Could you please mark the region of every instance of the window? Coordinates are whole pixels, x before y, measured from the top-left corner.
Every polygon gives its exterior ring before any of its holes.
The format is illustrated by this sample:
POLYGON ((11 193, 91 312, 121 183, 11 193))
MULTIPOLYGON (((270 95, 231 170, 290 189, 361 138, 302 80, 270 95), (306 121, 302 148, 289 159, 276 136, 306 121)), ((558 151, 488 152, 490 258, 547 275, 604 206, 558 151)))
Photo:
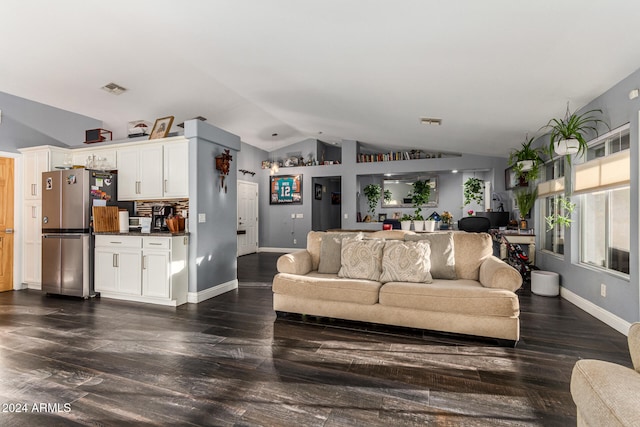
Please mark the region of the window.
POLYGON ((630 183, 629 127, 625 126, 598 139, 587 151, 587 161, 576 166, 574 189, 575 194, 580 194, 581 212, 580 243, 580 262, 592 266, 622 273, 629 275, 630 228, 630 183))
POLYGON ((564 157, 560 157, 547 162, 544 166, 544 177, 545 181, 540 183, 538 187, 538 196, 542 203, 539 203, 544 233, 541 233, 541 246, 543 250, 551 252, 560 255, 564 255, 564 245, 565 231, 564 227, 556 227, 552 230, 548 230, 544 221, 545 217, 552 215, 559 209, 561 214, 564 214, 564 210, 557 200, 564 196, 564 157))

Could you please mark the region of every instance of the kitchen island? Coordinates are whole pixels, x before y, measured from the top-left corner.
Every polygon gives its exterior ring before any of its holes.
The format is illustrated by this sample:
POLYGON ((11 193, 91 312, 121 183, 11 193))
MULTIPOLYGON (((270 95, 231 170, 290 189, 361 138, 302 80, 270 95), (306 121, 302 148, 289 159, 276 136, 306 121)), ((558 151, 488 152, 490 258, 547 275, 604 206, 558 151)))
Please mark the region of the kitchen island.
POLYGON ((177 306, 187 302, 188 278, 187 254, 189 233, 183 232, 176 233, 162 232, 142 233, 138 231, 118 233, 112 232, 95 233, 94 280, 94 287, 101 297, 173 306, 177 306))

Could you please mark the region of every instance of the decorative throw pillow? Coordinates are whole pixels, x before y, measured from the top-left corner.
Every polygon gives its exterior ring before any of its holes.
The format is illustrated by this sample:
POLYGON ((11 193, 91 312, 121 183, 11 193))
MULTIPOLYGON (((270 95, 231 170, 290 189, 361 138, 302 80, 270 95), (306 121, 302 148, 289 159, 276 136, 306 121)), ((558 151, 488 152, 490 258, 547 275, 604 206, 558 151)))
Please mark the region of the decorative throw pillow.
POLYGON ((358 239, 362 239, 363 235, 362 233, 355 234, 353 233, 326 233, 322 238, 320 249, 320 258, 317 271, 320 273, 338 273, 341 267, 341 253, 342 241, 344 238, 351 237, 358 239))
POLYGON ((341 267, 338 273, 338 276, 347 278, 373 280, 378 282, 382 269, 382 258, 385 241, 381 239, 372 239, 364 240, 356 238, 346 238, 342 240, 341 255, 341 267))
POLYGON ((401 241, 387 241, 385 245, 383 253, 381 282, 403 282, 432 283, 432 277, 430 271, 430 245, 428 241, 409 242, 401 241))
POLYGON ((433 233, 409 235, 405 235, 405 241, 428 241, 430 245, 431 274, 434 279, 447 279, 452 280, 457 279, 455 267, 455 261, 453 233, 449 232, 443 233, 433 233))

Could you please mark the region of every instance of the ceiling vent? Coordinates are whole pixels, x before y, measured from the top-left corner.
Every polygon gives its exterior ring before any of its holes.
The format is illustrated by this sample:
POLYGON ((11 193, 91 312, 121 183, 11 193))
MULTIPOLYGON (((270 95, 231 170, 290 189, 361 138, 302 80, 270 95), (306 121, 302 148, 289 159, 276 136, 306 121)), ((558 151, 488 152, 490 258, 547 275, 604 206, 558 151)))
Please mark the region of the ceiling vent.
POLYGON ((112 82, 100 88, 114 95, 119 95, 125 92, 127 89, 119 85, 112 82))
POLYGON ((442 123, 442 119, 436 118, 423 117, 419 119, 421 124, 429 125, 433 125, 440 126, 442 123))

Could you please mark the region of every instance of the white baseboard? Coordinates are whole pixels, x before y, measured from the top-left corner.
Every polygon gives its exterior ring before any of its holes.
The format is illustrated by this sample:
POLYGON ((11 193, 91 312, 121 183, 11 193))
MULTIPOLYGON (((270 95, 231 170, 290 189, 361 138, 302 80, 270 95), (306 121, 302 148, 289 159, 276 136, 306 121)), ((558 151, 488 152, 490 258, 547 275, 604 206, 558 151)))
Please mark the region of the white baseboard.
POLYGON ((234 278, 234 280, 218 285, 206 289, 202 291, 196 292, 189 292, 187 296, 187 303, 198 303, 238 288, 238 280, 234 278))
POLYGON ((561 297, 565 299, 614 329, 626 336, 628 336, 628 332, 631 324, 623 319, 607 311, 593 303, 562 287, 561 288, 561 297))
POLYGON ((258 247, 258 252, 263 252, 284 253, 289 253, 297 251, 304 249, 305 248, 286 248, 266 247, 260 247, 259 249, 258 247))
POLYGON ((23 289, 25 288, 38 290, 42 290, 42 286, 41 283, 26 283, 26 286, 24 286, 25 284, 23 283, 23 289))

